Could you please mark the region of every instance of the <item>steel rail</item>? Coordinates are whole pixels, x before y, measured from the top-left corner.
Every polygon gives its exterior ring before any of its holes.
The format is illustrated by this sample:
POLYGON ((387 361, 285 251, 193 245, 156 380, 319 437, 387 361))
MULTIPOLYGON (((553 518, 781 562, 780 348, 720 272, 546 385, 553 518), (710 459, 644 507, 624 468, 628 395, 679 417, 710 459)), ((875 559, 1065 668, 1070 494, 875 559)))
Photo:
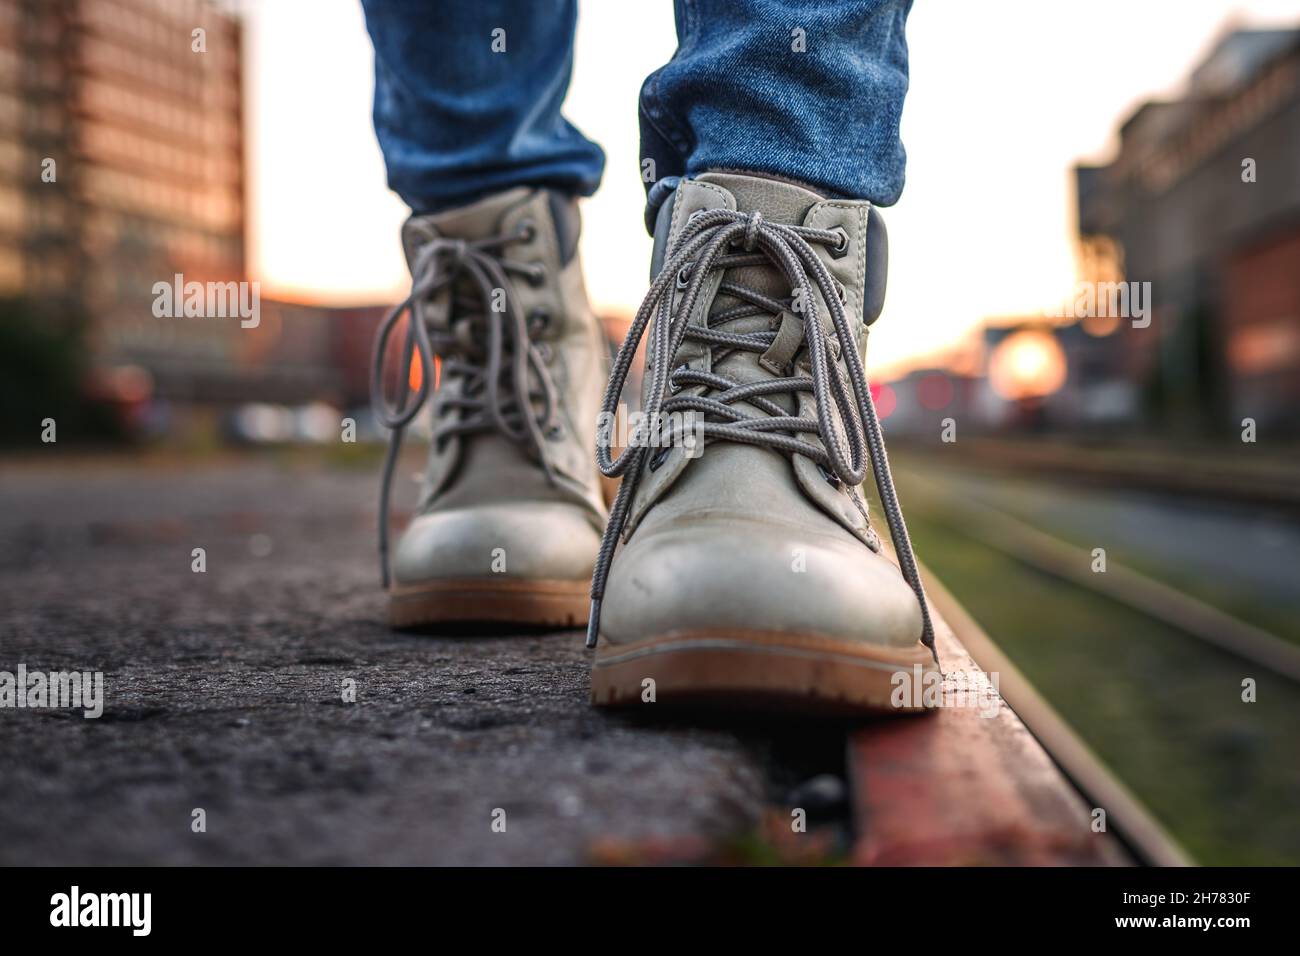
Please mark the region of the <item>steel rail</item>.
MULTIPOLYGON (((1267 669, 1290 680, 1300 683, 1300 647, 1203 601, 1110 559, 1104 573, 1091 571, 1092 555, 1087 551, 1040 530, 985 502, 967 499, 954 507, 950 501, 945 506, 976 517, 954 530, 1021 563, 1122 604, 1202 642, 1267 669)), ((909 474, 908 487, 915 487, 918 481, 909 474)))

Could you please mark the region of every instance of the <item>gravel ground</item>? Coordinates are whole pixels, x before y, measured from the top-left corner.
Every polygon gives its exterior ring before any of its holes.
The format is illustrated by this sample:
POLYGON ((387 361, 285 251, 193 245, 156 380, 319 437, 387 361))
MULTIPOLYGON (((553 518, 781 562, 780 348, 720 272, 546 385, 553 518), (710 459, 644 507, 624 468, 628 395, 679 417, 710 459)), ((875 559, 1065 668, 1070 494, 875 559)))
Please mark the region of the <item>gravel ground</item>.
MULTIPOLYGON (((587 705, 589 660, 578 632, 510 636, 398 634, 385 628, 373 544, 375 478, 371 470, 260 458, 198 462, 60 458, 0 466, 0 671, 103 671, 105 708, 97 720, 68 709, 0 708, 0 864, 562 864, 696 858, 765 850, 764 836, 793 785, 820 772, 842 773, 843 732, 836 729, 690 722, 597 712, 587 705), (206 551, 206 573, 192 571, 194 547, 206 551), (355 681, 355 703, 343 701, 348 680, 355 681)), ((844 841, 843 821, 832 822, 831 852, 844 841)))

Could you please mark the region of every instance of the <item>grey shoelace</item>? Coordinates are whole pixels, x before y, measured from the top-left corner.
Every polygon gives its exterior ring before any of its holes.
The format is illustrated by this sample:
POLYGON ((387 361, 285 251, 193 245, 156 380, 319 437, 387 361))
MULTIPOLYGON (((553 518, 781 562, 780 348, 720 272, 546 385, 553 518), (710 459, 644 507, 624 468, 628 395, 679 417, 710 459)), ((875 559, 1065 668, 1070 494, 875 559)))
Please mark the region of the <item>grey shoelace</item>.
POLYGON ((372 404, 378 423, 392 431, 383 468, 379 515, 379 554, 384 587, 389 586, 389 527, 392 478, 404 431, 428 400, 437 356, 442 359, 441 376, 463 378, 462 393, 439 402, 432 440, 441 444, 452 436, 494 430, 533 449, 549 481, 555 479, 546 454, 544 435, 551 429, 557 390, 546 366, 545 346, 532 340, 541 323, 527 321, 510 287, 509 273, 533 282, 543 281, 542 267, 507 261, 499 255, 506 245, 528 239, 527 225, 519 233, 470 241, 438 237, 420 247, 412 264, 412 292, 387 315, 377 330, 371 368, 370 387, 372 404), (424 317, 424 304, 439 291, 467 277, 481 310, 473 312, 457 300, 452 303, 451 320, 445 329, 433 329, 424 317), (401 352, 396 393, 392 402, 384 395, 385 361, 389 341, 405 312, 410 315, 401 352), (406 378, 415 354, 419 355, 422 375, 413 402, 406 378), (492 310, 494 290, 502 290, 496 301, 504 299, 505 311, 492 310))
POLYGON ((616 357, 604 397, 597 441, 597 463, 604 476, 623 478, 603 538, 593 576, 587 647, 596 646, 602 598, 613 557, 650 450, 667 448, 682 436, 650 434, 660 421, 672 428, 672 412, 692 412, 708 416, 696 429, 697 437, 758 445, 812 459, 828 478, 853 490, 864 481, 869 460, 903 575, 921 603, 924 643, 934 651, 933 628, 921 579, 892 479, 880 425, 839 286, 810 244, 839 247, 845 237, 837 231, 770 223, 758 214, 715 209, 694 212, 643 302, 616 357), (766 313, 779 317, 792 310, 796 295, 804 304, 804 341, 812 376, 785 376, 743 385, 715 373, 669 366, 686 339, 714 349, 716 367, 719 350, 763 353, 773 344, 777 331, 731 333, 718 327, 737 319, 766 313), (742 303, 708 316, 704 327, 687 324, 707 277, 713 272, 747 266, 777 267, 793 289, 791 300, 779 300, 739 284, 723 282, 717 291, 742 303), (645 361, 650 380, 642 422, 616 460, 610 453, 610 431, 627 375, 652 317, 656 319, 645 361), (811 392, 815 398, 817 419, 793 417, 767 395, 811 392), (825 337, 810 278, 829 307, 834 336, 825 337), (664 398, 665 386, 677 387, 702 384, 711 394, 664 398), (732 407, 743 401, 765 414, 755 416, 732 407), (801 433, 818 434, 821 446, 796 437, 801 433), (846 383, 835 361, 842 357, 849 376, 846 383), (836 422, 847 438, 847 451, 836 427, 836 422), (683 293, 674 311, 674 291, 683 293))

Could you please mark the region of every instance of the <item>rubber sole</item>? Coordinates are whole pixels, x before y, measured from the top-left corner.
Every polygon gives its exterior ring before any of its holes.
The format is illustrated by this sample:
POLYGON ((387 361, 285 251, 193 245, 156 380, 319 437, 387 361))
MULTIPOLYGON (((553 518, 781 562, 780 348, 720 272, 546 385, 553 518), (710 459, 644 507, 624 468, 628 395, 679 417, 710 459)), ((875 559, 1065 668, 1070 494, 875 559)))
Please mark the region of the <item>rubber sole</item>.
POLYGON ((809 635, 762 632, 714 632, 695 631, 661 636, 625 645, 611 645, 601 638, 592 671, 592 704, 615 707, 646 704, 652 679, 654 702, 695 707, 722 707, 803 713, 846 715, 925 712, 930 696, 914 685, 917 679, 938 670, 930 650, 920 643, 908 648, 890 648, 809 635), (913 683, 912 693, 894 693, 903 679, 913 683))
POLYGON ((574 628, 585 626, 589 609, 589 580, 529 580, 494 578, 465 578, 391 587, 388 616, 390 626, 398 628, 451 623, 504 624, 574 628))

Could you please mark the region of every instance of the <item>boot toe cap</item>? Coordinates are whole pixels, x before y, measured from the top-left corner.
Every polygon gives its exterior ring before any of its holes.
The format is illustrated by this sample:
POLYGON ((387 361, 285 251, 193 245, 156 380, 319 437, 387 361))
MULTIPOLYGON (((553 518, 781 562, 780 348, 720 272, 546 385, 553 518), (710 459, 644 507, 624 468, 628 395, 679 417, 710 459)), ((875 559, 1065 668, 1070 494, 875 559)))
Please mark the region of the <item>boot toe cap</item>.
POLYGON ((394 579, 399 586, 437 580, 502 576, 542 580, 579 580, 590 577, 601 538, 589 519, 578 507, 548 503, 519 502, 436 511, 417 516, 400 538, 393 561, 394 579))
POLYGON ((614 560, 603 601, 601 633, 611 644, 626 644, 667 634, 757 631, 809 635, 889 647, 912 647, 920 638, 922 626, 919 602, 893 562, 853 539, 804 532, 751 520, 731 518, 720 521, 699 521, 657 529, 634 538, 614 560))

